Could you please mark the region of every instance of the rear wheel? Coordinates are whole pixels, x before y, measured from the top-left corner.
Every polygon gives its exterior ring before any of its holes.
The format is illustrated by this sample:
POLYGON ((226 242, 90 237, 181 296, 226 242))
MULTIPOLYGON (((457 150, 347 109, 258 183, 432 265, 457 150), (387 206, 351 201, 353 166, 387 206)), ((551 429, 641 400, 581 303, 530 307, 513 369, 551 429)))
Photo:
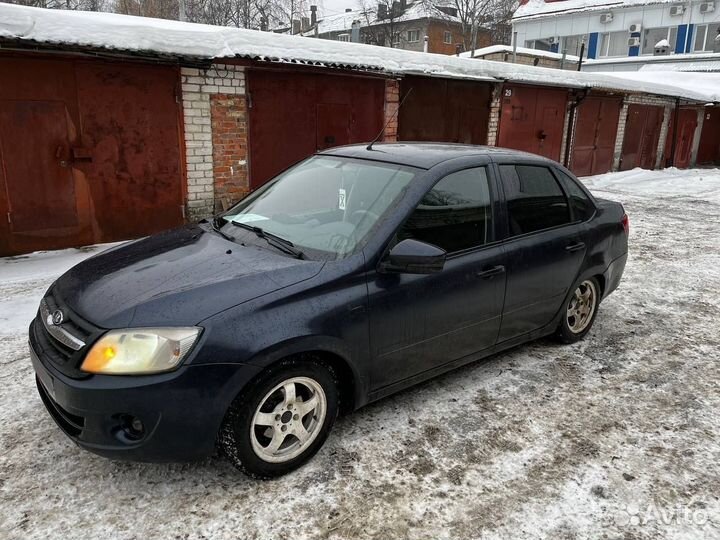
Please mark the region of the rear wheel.
POLYGON ((600 298, 600 290, 596 278, 589 278, 579 283, 575 290, 566 303, 564 313, 556 334, 562 342, 568 343, 572 343, 580 340, 588 333, 594 322, 598 310, 600 298))
POLYGON ((271 367, 258 382, 253 384, 235 400, 226 416, 219 438, 221 450, 237 468, 252 476, 264 478, 279 476, 297 468, 311 458, 324 443, 337 415, 338 407, 337 379, 331 368, 311 360, 291 359, 271 367))

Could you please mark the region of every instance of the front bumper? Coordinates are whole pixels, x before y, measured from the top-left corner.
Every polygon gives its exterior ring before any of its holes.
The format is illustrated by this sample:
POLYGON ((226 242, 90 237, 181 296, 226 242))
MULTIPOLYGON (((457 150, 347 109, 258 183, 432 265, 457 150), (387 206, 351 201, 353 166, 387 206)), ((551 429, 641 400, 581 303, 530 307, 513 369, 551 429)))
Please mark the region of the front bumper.
POLYGON ((224 364, 186 365, 173 372, 147 376, 118 376, 94 375, 80 380, 67 377, 58 371, 51 362, 37 355, 31 341, 30 353, 40 396, 50 415, 67 436, 84 449, 108 458, 141 461, 189 461, 205 458, 214 452, 216 437, 226 411, 239 390, 259 372, 260 368, 243 364, 224 364), (128 424, 133 419, 139 419, 143 426, 141 437, 135 432, 128 433, 128 424))

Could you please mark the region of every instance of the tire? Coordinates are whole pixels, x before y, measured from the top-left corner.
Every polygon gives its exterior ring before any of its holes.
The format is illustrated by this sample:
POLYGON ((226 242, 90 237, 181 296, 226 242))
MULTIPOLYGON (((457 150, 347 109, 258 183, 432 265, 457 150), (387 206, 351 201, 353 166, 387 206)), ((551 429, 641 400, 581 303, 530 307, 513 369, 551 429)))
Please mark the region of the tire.
POLYGON ((574 343, 584 338, 591 329, 598 312, 601 290, 596 278, 587 278, 576 285, 573 293, 561 308, 563 313, 555 336, 563 343, 574 343))
POLYGON ((258 380, 248 385, 232 403, 223 422, 218 440, 221 452, 242 472, 256 478, 270 478, 280 476, 298 468, 315 455, 326 439, 337 417, 339 406, 338 384, 336 375, 332 368, 307 357, 299 357, 281 361, 267 369, 258 380))

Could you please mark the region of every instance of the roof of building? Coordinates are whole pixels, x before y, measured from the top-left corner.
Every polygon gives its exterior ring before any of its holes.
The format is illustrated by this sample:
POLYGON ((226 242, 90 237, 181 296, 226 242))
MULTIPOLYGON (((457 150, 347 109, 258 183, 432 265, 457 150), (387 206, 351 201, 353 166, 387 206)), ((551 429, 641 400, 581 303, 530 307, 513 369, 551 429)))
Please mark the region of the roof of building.
POLYGON ((513 20, 524 19, 553 15, 573 13, 587 11, 607 10, 615 8, 626 8, 628 7, 670 3, 677 4, 679 0, 554 0, 546 2, 545 0, 530 0, 526 3, 519 6, 513 16, 513 20))
MULTIPOLYGON (((476 49, 474 52, 474 58, 482 57, 493 54, 502 53, 513 53, 513 47, 509 45, 492 45, 487 47, 476 49)), ((517 47, 516 49, 517 53, 531 56, 556 60, 561 60, 563 56, 562 54, 523 47, 517 47)), ((460 54, 460 57, 467 58, 473 58, 472 51, 466 51, 460 54)), ((565 59, 569 61, 578 61, 580 57, 572 55, 566 55, 565 59)))
POLYGON ((104 13, 52 10, 0 3, 0 39, 4 46, 62 48, 66 50, 97 51, 176 58, 199 64, 220 59, 243 58, 261 61, 372 71, 392 76, 410 74, 474 80, 499 81, 556 86, 566 88, 599 88, 617 91, 640 92, 678 97, 695 101, 720 101, 720 87, 702 91, 678 78, 660 83, 642 83, 615 75, 567 71, 523 65, 409 51, 356 43, 349 43, 241 29, 104 13))
MULTIPOLYGON (((386 24, 389 19, 377 19, 377 6, 366 9, 358 9, 346 12, 325 16, 317 20, 317 31, 319 35, 335 32, 350 31, 354 21, 359 21, 362 27, 386 24)), ((431 18, 452 22, 459 22, 459 17, 449 15, 440 10, 437 6, 443 6, 445 2, 436 2, 431 4, 423 0, 417 0, 413 2, 408 2, 407 7, 403 14, 392 19, 394 23, 411 21, 420 19, 431 18)), ((303 33, 304 36, 311 36, 315 34, 314 28, 303 33)))

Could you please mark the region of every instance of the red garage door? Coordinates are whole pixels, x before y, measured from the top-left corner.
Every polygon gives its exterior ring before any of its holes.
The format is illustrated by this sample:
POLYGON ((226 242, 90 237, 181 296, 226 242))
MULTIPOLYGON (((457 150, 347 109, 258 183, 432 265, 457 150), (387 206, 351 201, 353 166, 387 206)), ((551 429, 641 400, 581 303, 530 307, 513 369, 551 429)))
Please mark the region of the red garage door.
POLYGON ((401 96, 407 96, 399 113, 398 140, 407 141, 431 141, 474 144, 486 144, 491 94, 491 88, 489 84, 478 82, 461 81, 421 77, 407 77, 401 80, 401 96))
POLYGON ((0 57, 0 73, 13 73, 13 77, 0 84, 0 213, 8 218, 0 220, 0 255, 125 239, 148 234, 183 223, 183 173, 181 168, 178 106, 175 98, 179 72, 173 67, 57 59, 42 59, 19 56, 0 57))
POLYGON ((636 105, 629 105, 628 114, 625 130, 620 165, 620 170, 628 170, 638 167, 645 169, 654 169, 657 156, 657 151, 663 116, 663 108, 658 106, 636 105))
POLYGON ((710 107, 705 109, 703 124, 698 150, 697 161, 698 165, 720 165, 720 107, 710 107))
POLYGON ((385 83, 383 79, 378 79, 340 75, 308 74, 267 70, 252 70, 248 73, 250 136, 250 176, 251 188, 255 189, 292 164, 322 149, 345 144, 370 141, 375 138, 382 128, 385 83))
POLYGON ((674 166, 680 168, 686 168, 690 166, 692 147, 694 135, 697 125, 697 109, 681 108, 677 119, 678 136, 676 140, 674 135, 676 110, 672 110, 664 152, 664 162, 665 166, 674 166), (672 155, 672 147, 674 138, 675 139, 675 148, 674 159, 671 159, 672 155))
POLYGON ((567 94, 567 90, 516 86, 505 86, 503 90, 502 107, 498 140, 498 146, 526 151, 559 161, 562 142, 567 94))
POLYGON ((610 171, 612 167, 619 115, 622 105, 622 98, 593 96, 583 100, 577 110, 577 120, 574 135, 574 142, 571 160, 571 168, 576 175, 581 176, 600 174, 610 171))

